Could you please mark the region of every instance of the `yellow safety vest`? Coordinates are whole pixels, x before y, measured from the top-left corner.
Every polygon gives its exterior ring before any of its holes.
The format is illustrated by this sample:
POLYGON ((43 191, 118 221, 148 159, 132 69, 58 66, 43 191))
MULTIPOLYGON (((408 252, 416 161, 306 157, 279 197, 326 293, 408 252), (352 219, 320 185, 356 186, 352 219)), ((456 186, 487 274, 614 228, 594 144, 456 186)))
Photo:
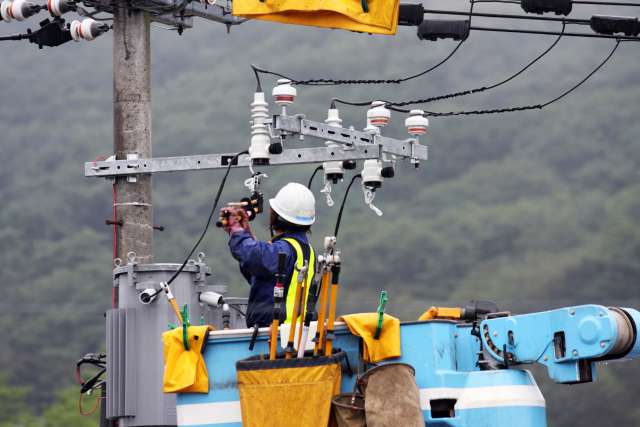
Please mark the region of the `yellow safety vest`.
MULTIPOLYGON (((290 238, 282 238, 292 246, 296 254, 296 263, 292 273, 286 297, 286 318, 285 323, 291 323, 295 302, 295 290, 298 282, 299 270, 304 266, 304 254, 300 244, 296 239, 290 238)), ((304 307, 306 307, 309 289, 313 279, 315 268, 315 254, 312 246, 309 244, 309 263, 306 280, 303 284, 305 286, 304 307)))

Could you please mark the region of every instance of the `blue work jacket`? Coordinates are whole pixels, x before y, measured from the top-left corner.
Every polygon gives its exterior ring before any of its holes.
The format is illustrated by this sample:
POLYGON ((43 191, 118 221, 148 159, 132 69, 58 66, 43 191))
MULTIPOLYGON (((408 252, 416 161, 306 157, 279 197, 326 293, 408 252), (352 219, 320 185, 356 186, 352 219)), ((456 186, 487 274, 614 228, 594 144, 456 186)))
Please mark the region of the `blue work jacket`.
POLYGON ((280 234, 273 242, 267 242, 256 240, 248 231, 240 231, 230 234, 229 247, 233 257, 239 261, 240 271, 251 286, 246 317, 247 327, 253 327, 256 323, 261 327, 269 326, 273 319, 273 315, 275 276, 278 266, 278 254, 282 252, 286 253, 285 271, 286 275, 284 281, 285 293, 281 311, 286 317, 285 304, 289 286, 296 260, 296 252, 288 242, 279 239, 287 237, 295 239, 303 245, 309 245, 307 235, 304 231, 280 234))

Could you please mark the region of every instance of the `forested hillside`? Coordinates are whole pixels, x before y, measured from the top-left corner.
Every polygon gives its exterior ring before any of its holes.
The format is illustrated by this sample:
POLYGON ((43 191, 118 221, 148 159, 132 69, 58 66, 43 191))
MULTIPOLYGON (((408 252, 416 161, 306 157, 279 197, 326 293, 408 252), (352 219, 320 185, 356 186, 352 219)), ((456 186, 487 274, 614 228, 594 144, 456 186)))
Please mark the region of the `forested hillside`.
MULTIPOLYGON (((361 192, 353 188, 341 228, 340 245, 343 252, 342 310, 374 310, 380 288, 390 292, 389 312, 405 320, 413 319, 432 304, 461 304, 470 299, 494 299, 501 308, 517 312, 585 302, 640 307, 640 73, 640 44, 624 42, 612 60, 577 92, 546 109, 497 115, 433 118, 427 139, 431 158, 415 171, 410 164, 401 165, 395 178, 385 182, 374 203, 385 212, 380 218, 364 205, 361 192)), ((0 159, 0 284, 2 291, 0 302, 0 396, 14 397, 0 400, 0 425, 81 425, 53 415, 73 409, 66 394, 56 400, 59 390, 71 386, 74 361, 85 352, 104 349, 104 313, 110 303, 112 234, 103 221, 111 215, 111 187, 107 181, 83 178, 83 162, 112 153, 112 96, 110 35, 94 41, 38 51, 34 45, 0 43, 0 159)), ((254 63, 301 78, 394 78, 418 72, 443 59, 456 45, 452 42, 428 43, 417 39, 413 29, 401 29, 395 38, 249 22, 226 33, 224 27, 196 20, 196 28, 181 35, 154 27, 152 34, 154 156, 240 151, 248 148, 250 103, 255 84, 249 64, 254 63)), ((396 86, 300 87, 298 101, 290 110, 323 121, 332 96, 353 100, 423 98, 495 83, 514 73, 553 42, 553 37, 473 33, 447 65, 417 80, 396 86)), ((586 76, 611 50, 613 41, 565 39, 545 59, 511 83, 490 92, 428 105, 430 111, 444 111, 537 104, 553 98, 586 76)), ((599 425, 640 426, 636 397, 640 392, 640 361, 601 367, 599 381, 591 385, 559 386, 550 384, 541 370, 537 376, 546 394, 550 426, 599 425)), ((156 261, 181 262, 204 224, 221 172, 160 175, 154 178, 155 223, 167 228, 155 235, 156 261)), ((202 243, 217 282, 228 284, 234 295, 247 295, 247 288, 227 250, 225 234, 215 228, 202 243)), ((265 171, 270 175, 265 188, 270 196, 287 180, 307 181, 313 166, 265 171)), ((316 180, 319 221, 312 232, 316 247, 333 227, 338 209, 325 206, 316 180)), ((230 201, 244 192, 245 170, 233 171, 222 199, 230 201)), ((365 109, 340 107, 344 124, 362 128, 365 123, 365 109)), ((385 135, 404 137, 403 116, 395 113, 385 135)), ((257 234, 266 237, 265 217, 253 223, 257 234)), ((333 190, 337 201, 344 194, 344 183, 333 190)), ((6 25, 7 33, 23 27, 6 25)))

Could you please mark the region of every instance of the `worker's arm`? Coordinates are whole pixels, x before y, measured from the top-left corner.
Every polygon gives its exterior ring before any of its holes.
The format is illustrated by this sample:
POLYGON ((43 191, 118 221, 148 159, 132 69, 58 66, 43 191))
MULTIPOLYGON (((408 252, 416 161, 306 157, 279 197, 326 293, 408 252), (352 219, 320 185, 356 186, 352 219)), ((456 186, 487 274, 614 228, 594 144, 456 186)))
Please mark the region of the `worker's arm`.
POLYGON ((278 241, 271 243, 257 240, 247 231, 243 230, 231 233, 229 243, 229 247, 234 258, 239 261, 242 270, 256 276, 274 275, 277 271, 278 267, 278 254, 285 251, 288 259, 292 259, 292 249, 289 244, 284 241, 278 241))

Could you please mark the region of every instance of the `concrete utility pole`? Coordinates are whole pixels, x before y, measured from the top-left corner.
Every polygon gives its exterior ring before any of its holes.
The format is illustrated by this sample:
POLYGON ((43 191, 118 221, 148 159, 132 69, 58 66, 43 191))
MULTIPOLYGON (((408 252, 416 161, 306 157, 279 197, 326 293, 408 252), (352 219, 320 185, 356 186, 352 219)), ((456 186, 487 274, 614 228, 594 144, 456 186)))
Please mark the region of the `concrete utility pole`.
MULTIPOLYGON (((117 160, 124 160, 137 155, 142 161, 152 156, 150 81, 150 20, 145 12, 128 8, 124 2, 118 2, 114 8, 113 31, 114 114, 114 150, 117 160)), ((135 252, 139 263, 153 263, 153 217, 151 175, 139 175, 135 178, 115 178, 117 223, 122 224, 117 227, 116 250, 117 255, 123 262, 127 262, 127 252, 135 252)))

